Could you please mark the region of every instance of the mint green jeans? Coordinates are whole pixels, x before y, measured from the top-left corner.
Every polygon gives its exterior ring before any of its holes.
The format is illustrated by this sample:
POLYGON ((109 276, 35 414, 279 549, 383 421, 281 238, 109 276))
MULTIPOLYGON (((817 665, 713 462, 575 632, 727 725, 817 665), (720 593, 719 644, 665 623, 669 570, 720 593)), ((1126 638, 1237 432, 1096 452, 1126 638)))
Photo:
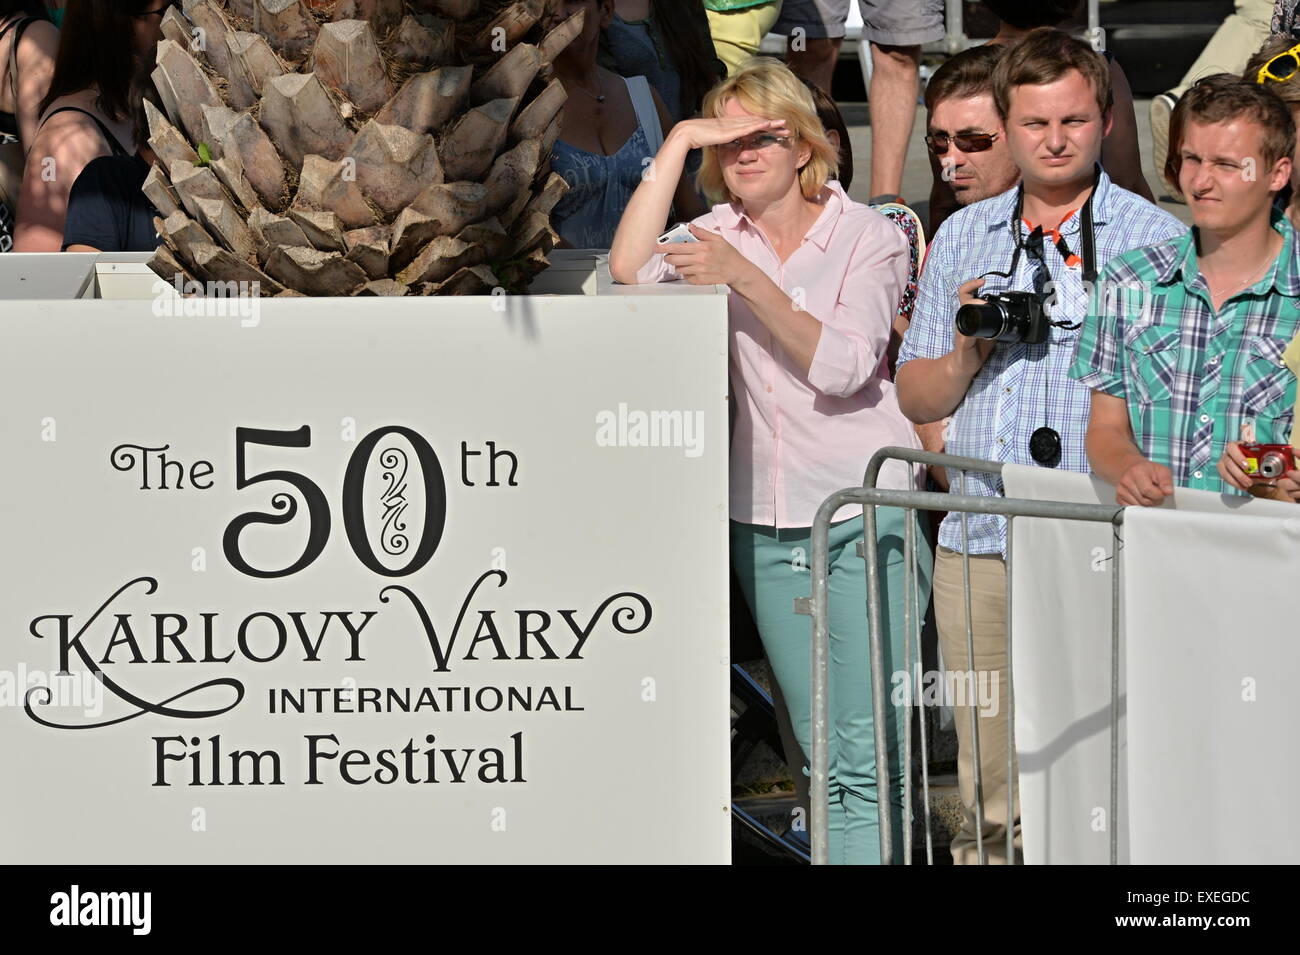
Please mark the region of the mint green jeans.
MULTIPOLYGON (((829 859, 832 864, 878 864, 880 860, 878 792, 868 630, 866 561, 856 553, 856 542, 863 539, 864 520, 859 517, 830 526, 828 559, 830 660, 829 701, 829 859)), ((811 528, 778 528, 732 522, 730 528, 732 561, 771 666, 789 708, 794 733, 802 749, 806 774, 811 755, 811 618, 793 613, 794 599, 811 595, 811 528)), ((877 510, 877 548, 881 569, 882 624, 888 636, 884 646, 886 687, 890 688, 904 680, 904 510, 882 507, 877 510)), ((889 795, 893 804, 894 862, 902 862, 902 770, 899 747, 907 706, 890 706, 887 733, 890 774, 889 795)), ((933 562, 931 549, 919 521, 915 536, 919 569, 917 582, 921 615, 928 605, 933 562)), ((920 651, 914 644, 913 660, 920 651)))

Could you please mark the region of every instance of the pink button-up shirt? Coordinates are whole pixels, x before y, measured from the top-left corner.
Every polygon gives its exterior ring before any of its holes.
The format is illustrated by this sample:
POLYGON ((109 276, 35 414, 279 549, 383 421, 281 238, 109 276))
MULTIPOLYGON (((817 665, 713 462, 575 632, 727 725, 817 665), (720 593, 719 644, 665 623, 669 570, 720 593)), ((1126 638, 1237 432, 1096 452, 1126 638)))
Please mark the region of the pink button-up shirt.
MULTIPOLYGON (((921 447, 915 431, 898 407, 894 384, 888 377, 887 351, 892 325, 909 270, 909 247, 903 234, 893 223, 865 205, 849 199, 838 182, 830 181, 819 197, 825 208, 798 248, 782 264, 773 247, 738 203, 717 205, 693 224, 724 236, 745 257, 760 267, 794 302, 822 322, 821 334, 808 375, 801 372, 739 294, 729 296, 730 363, 736 410, 730 465, 730 516, 735 521, 781 528, 810 527, 820 504, 835 490, 860 486, 869 457, 882 446, 921 447)), ((894 461, 882 468, 878 487, 917 488, 916 470, 894 461)), ((637 284, 681 279, 662 254, 655 254, 637 274, 637 284)), ((833 518, 838 522, 862 513, 858 506, 845 506, 833 518)))

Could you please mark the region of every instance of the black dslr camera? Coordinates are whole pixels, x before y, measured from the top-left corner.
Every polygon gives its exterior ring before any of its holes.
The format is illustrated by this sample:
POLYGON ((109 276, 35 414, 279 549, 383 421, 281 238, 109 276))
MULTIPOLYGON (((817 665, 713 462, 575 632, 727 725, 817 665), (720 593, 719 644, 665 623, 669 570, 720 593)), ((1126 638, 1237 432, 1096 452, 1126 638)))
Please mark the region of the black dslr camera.
POLYGON ((961 306, 956 313, 956 327, 963 335, 1006 343, 1037 344, 1047 342, 1049 335, 1049 319, 1044 297, 1034 292, 1018 291, 986 293, 984 304, 970 304, 961 306))

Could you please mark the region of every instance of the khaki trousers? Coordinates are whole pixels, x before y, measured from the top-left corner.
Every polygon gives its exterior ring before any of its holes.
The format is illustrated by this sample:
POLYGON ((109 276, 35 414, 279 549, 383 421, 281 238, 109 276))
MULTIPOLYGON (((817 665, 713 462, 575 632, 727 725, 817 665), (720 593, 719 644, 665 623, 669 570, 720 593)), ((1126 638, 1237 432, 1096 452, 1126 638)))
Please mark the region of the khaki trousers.
MULTIPOLYGON (((940 546, 936 554, 933 587, 935 615, 946 674, 961 673, 945 682, 958 690, 952 702, 959 747, 958 768, 960 798, 964 808, 963 826, 951 843, 954 864, 977 864, 975 760, 970 690, 976 689, 983 800, 983 847, 989 864, 1006 864, 1007 802, 1007 744, 1009 675, 1006 670, 1006 567, 1000 555, 972 555, 970 559, 971 612, 975 678, 966 675, 971 668, 967 639, 962 554, 940 546)), ((1013 769, 1015 863, 1022 863, 1018 796, 1013 769)))
POLYGON ((1208 75, 1224 72, 1239 74, 1248 61, 1269 37, 1274 0, 1236 0, 1234 13, 1226 18, 1197 59, 1189 69, 1182 82, 1173 92, 1180 97, 1197 80, 1208 75))

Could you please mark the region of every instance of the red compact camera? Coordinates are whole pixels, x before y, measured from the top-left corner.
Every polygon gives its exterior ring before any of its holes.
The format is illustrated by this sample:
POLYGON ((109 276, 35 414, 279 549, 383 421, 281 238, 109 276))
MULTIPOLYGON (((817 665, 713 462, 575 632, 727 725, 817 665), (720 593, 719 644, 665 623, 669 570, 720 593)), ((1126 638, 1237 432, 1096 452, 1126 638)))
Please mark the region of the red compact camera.
POLYGON ((1290 445, 1274 444, 1241 443, 1240 449, 1245 459, 1245 472, 1260 481, 1276 479, 1288 472, 1296 469, 1294 448, 1290 445))

